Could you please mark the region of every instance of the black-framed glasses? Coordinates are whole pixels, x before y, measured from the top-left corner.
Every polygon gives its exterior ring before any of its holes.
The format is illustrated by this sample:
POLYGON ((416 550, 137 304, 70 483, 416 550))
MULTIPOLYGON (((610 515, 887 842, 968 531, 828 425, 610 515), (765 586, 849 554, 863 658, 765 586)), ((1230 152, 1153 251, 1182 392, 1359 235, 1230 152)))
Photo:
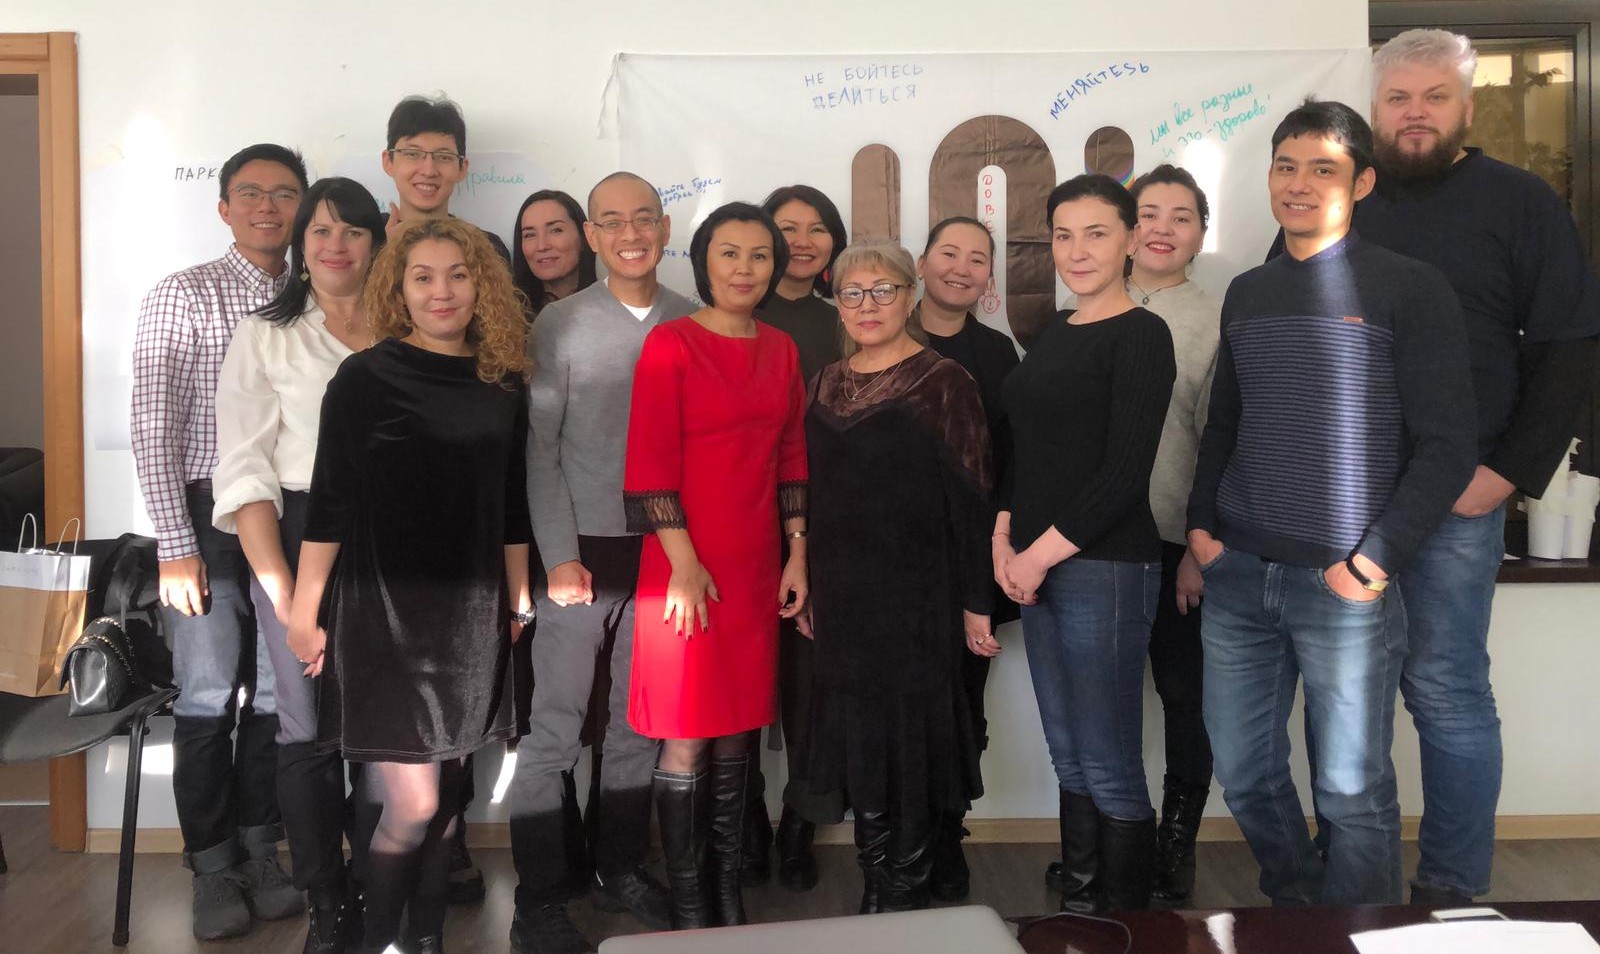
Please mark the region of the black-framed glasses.
POLYGON ((252 203, 259 202, 263 199, 271 199, 274 203, 283 204, 298 201, 301 196, 300 190, 286 187, 270 190, 263 189, 259 186, 249 185, 241 185, 230 190, 234 197, 243 201, 252 203))
POLYGON ((465 156, 446 150, 425 150, 414 148, 398 148, 389 150, 391 158, 400 159, 412 164, 420 164, 427 158, 431 157, 436 165, 442 168, 457 168, 465 156))
POLYGON ((900 289, 912 287, 910 285, 882 282, 867 289, 851 286, 840 289, 836 294, 836 300, 840 306, 852 309, 860 307, 869 293, 876 304, 883 306, 893 303, 897 298, 900 289))
POLYGON ((627 219, 621 218, 613 218, 594 222, 595 226, 605 232, 614 235, 619 233, 630 224, 638 231, 642 233, 651 231, 658 227, 661 221, 660 217, 646 214, 627 219))

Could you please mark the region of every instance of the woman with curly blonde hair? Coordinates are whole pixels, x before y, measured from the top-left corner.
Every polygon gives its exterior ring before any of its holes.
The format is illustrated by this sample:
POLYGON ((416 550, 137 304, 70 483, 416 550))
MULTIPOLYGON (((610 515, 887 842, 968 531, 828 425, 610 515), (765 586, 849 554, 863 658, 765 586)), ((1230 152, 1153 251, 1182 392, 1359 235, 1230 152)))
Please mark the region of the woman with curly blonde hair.
POLYGON ((410 950, 437 950, 444 922, 449 851, 464 755, 512 735, 509 647, 532 617, 527 575, 530 532, 525 492, 526 395, 523 382, 525 319, 506 266, 476 229, 445 219, 408 225, 376 258, 362 298, 377 344, 344 360, 325 393, 288 641, 308 676, 322 675, 318 695, 318 744, 368 764, 361 780, 368 799, 382 810, 367 853, 365 947, 380 951, 394 943, 406 909, 410 950))

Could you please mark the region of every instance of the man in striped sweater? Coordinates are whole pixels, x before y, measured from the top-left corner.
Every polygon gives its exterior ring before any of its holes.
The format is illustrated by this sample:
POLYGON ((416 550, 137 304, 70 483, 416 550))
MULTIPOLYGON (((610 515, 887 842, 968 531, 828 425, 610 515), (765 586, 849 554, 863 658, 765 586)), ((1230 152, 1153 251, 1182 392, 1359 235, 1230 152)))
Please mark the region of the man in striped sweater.
POLYGON ((1206 580, 1204 715, 1225 797, 1261 866, 1261 889, 1277 904, 1396 903, 1402 895, 1398 803, 1391 755, 1394 704, 1406 643, 1401 596, 1387 587, 1468 484, 1475 460, 1472 389, 1463 319, 1454 292, 1435 268, 1361 241, 1349 228, 1355 204, 1374 187, 1372 131, 1357 112, 1338 102, 1308 102, 1287 115, 1274 134, 1268 194, 1288 252, 1234 279, 1224 303, 1218 364, 1189 507, 1189 544, 1206 580), (1290 772, 1287 724, 1298 681, 1302 681, 1314 751, 1316 798, 1333 834, 1325 863, 1312 841, 1290 772))

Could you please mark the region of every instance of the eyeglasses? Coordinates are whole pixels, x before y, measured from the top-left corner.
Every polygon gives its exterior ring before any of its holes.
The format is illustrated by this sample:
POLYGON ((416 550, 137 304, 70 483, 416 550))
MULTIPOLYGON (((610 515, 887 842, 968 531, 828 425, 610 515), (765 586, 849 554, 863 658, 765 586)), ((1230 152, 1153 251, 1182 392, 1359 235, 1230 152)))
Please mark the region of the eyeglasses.
POLYGON ((661 218, 651 215, 640 215, 630 219, 614 218, 594 222, 595 226, 609 234, 616 235, 630 224, 639 232, 650 232, 659 226, 661 218))
POLYGON ((269 191, 253 185, 237 186, 230 191, 234 197, 246 202, 258 202, 266 198, 278 204, 284 204, 294 202, 300 198, 301 194, 298 190, 290 188, 281 188, 269 191))
POLYGON ((427 158, 431 157, 436 165, 442 168, 456 168, 464 158, 462 155, 445 150, 438 150, 430 151, 413 148, 400 148, 388 150, 392 158, 400 159, 412 164, 420 164, 427 158))
POLYGON ((843 307, 853 309, 861 306, 869 292, 874 302, 879 305, 888 305, 896 301, 900 289, 912 287, 908 285, 885 282, 872 286, 869 290, 853 286, 840 289, 836 294, 836 301, 843 307))

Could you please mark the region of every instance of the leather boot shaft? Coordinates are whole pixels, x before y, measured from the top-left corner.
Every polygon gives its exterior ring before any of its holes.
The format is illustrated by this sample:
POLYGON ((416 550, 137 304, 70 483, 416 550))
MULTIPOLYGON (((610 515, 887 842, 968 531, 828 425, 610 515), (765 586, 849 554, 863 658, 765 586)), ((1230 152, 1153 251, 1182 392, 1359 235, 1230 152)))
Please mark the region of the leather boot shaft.
POLYGON ((889 849, 891 834, 887 813, 872 813, 856 811, 854 834, 858 851, 857 860, 863 875, 864 886, 858 914, 873 914, 882 912, 882 896, 889 877, 889 849))
POLYGON ((1106 911, 1147 910, 1150 905, 1157 823, 1155 818, 1139 820, 1120 819, 1102 814, 1100 818, 1099 857, 1099 884, 1106 911))
POLYGON ((1062 790, 1059 801, 1059 828, 1063 858, 1061 876, 1062 886, 1061 911, 1082 914, 1094 914, 1102 910, 1098 880, 1100 863, 1099 854, 1099 813, 1090 796, 1062 790))
POLYGON ((711 894, 717 923, 721 926, 741 925, 747 923, 742 897, 742 881, 741 864, 747 813, 748 756, 713 759, 711 763, 711 826, 708 863, 711 894))
POLYGON ((712 912, 707 900, 702 879, 709 833, 711 794, 708 771, 689 774, 667 772, 657 769, 653 778, 663 851, 671 894, 673 928, 677 930, 713 927, 712 912))

